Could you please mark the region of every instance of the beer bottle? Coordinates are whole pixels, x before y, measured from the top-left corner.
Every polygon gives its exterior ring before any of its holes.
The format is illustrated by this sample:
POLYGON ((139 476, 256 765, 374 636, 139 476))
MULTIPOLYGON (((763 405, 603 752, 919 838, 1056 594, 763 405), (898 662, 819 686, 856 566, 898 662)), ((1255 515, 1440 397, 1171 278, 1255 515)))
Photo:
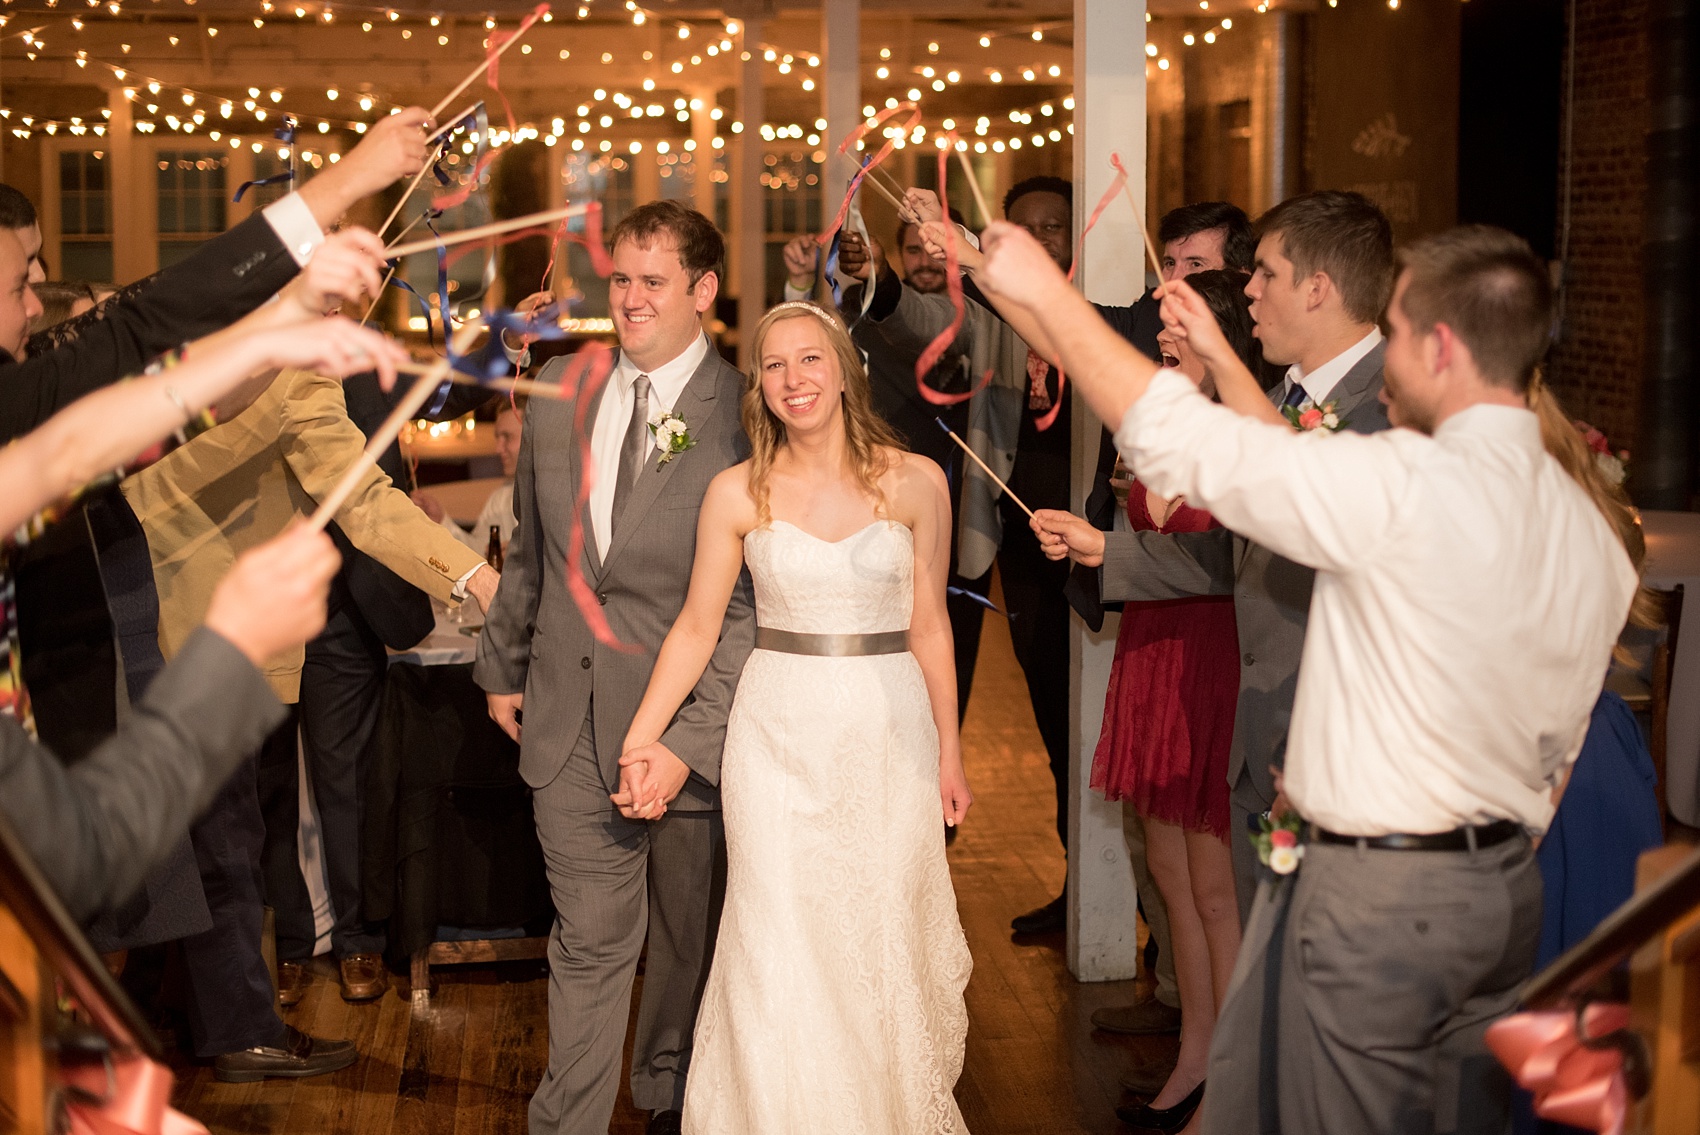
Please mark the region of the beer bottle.
POLYGON ((487 547, 486 558, 489 565, 499 573, 502 569, 504 556, 502 545, 500 527, 492 524, 489 529, 489 538, 487 547))

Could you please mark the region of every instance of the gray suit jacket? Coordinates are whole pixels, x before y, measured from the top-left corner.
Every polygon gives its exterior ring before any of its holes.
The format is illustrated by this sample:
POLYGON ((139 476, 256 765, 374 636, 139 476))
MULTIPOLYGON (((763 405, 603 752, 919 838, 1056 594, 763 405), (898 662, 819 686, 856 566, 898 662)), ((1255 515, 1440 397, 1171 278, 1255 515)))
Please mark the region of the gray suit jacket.
MULTIPOLYGON (((1160 600, 1199 595, 1233 595, 1241 655, 1240 683, 1228 778, 1231 787, 1245 771, 1266 808, 1276 796, 1270 766, 1283 763, 1315 572, 1221 528, 1201 533, 1107 532, 1100 585, 1102 599, 1124 601, 1160 600)), ((1341 379, 1329 400, 1336 402, 1346 429, 1369 434, 1389 427, 1386 411, 1379 399, 1383 376, 1383 346, 1378 345, 1341 379)), ((1276 384, 1271 399, 1279 398, 1282 386, 1276 384)))
POLYGON ((160 673, 116 733, 70 769, 10 718, 0 719, 0 805, 22 842, 74 917, 84 920, 127 899, 182 837, 232 772, 284 718, 285 710, 260 673, 229 641, 203 627, 189 638, 180 654, 160 673))
MULTIPOLYGON (((587 505, 580 567, 616 638, 637 648, 629 652, 598 642, 568 590, 564 567, 584 473, 581 453, 601 400, 599 390, 578 414, 577 401, 534 399, 528 403, 514 488, 517 527, 504 563, 502 580, 479 641, 474 679, 488 693, 525 693, 520 773, 532 788, 544 787, 559 773, 581 733, 587 712, 592 714, 598 758, 610 793, 618 786, 620 747, 648 684, 657 653, 686 599, 694 556, 698 515, 708 483, 721 471, 747 458, 751 450, 738 416, 744 377, 711 349, 674 406, 697 443, 662 466, 649 457, 623 505, 605 561, 598 556, 587 505)), ((733 694, 754 638, 753 594, 747 571, 735 590, 716 650, 700 681, 661 739, 693 772, 672 808, 684 810, 717 809, 721 749, 733 694)), ((568 363, 564 356, 548 362, 538 379, 553 382, 568 363)))

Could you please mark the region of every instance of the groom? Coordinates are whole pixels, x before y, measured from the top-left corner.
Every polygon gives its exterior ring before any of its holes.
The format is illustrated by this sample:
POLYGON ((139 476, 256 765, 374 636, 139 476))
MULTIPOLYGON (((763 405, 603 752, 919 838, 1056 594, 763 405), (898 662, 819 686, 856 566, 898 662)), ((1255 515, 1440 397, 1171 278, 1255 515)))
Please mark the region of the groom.
MULTIPOLYGON (((724 240, 707 218, 670 200, 631 211, 611 232, 610 308, 620 347, 615 368, 581 413, 574 401, 534 399, 528 404, 514 485, 515 531, 499 590, 480 639, 474 678, 487 693, 491 717, 521 745, 520 773, 533 790, 534 812, 557 915, 550 943, 549 1066, 529 1108, 530 1130, 538 1135, 605 1135, 612 1116, 634 975, 648 929, 647 963, 634 1043, 631 1084, 634 1105, 651 1112, 650 1134, 678 1132, 699 997, 709 964, 724 891, 725 855, 718 786, 724 729, 738 677, 753 642, 753 611, 747 575, 734 595, 717 650, 699 683, 661 740, 663 754, 627 775, 618 765, 623 741, 666 633, 684 604, 691 573, 698 511, 711 478, 750 454, 738 413, 744 378, 717 355, 700 326, 700 315, 713 307, 724 262, 724 240), (575 514, 583 525, 582 572, 618 644, 599 641, 566 587, 565 566, 575 514), (612 802, 634 774, 659 787, 668 809, 650 821, 612 802), (692 446, 663 463, 648 426, 666 412, 683 421, 692 446), (576 505, 588 483, 588 506, 576 505)), ((539 380, 556 381, 567 360, 555 359, 539 380)))

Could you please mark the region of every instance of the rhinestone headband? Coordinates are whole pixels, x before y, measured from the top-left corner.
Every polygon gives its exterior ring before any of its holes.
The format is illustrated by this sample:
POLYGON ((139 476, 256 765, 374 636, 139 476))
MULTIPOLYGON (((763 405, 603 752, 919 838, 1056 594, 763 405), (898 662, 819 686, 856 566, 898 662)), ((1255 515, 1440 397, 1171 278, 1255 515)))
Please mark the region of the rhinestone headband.
POLYGON ((812 302, 800 300, 784 301, 771 309, 769 313, 793 309, 806 310, 829 325, 836 328, 836 324, 828 313, 818 305, 812 302))

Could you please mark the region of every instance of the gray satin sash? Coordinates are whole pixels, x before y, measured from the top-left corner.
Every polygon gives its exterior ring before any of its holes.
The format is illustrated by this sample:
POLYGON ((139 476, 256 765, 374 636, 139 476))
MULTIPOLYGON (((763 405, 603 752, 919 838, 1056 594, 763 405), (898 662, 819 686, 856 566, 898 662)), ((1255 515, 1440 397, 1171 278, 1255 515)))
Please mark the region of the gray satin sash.
POLYGON ((784 631, 757 625, 754 648, 800 655, 841 657, 867 656, 901 653, 909 650, 907 631, 860 634, 818 634, 784 631))

